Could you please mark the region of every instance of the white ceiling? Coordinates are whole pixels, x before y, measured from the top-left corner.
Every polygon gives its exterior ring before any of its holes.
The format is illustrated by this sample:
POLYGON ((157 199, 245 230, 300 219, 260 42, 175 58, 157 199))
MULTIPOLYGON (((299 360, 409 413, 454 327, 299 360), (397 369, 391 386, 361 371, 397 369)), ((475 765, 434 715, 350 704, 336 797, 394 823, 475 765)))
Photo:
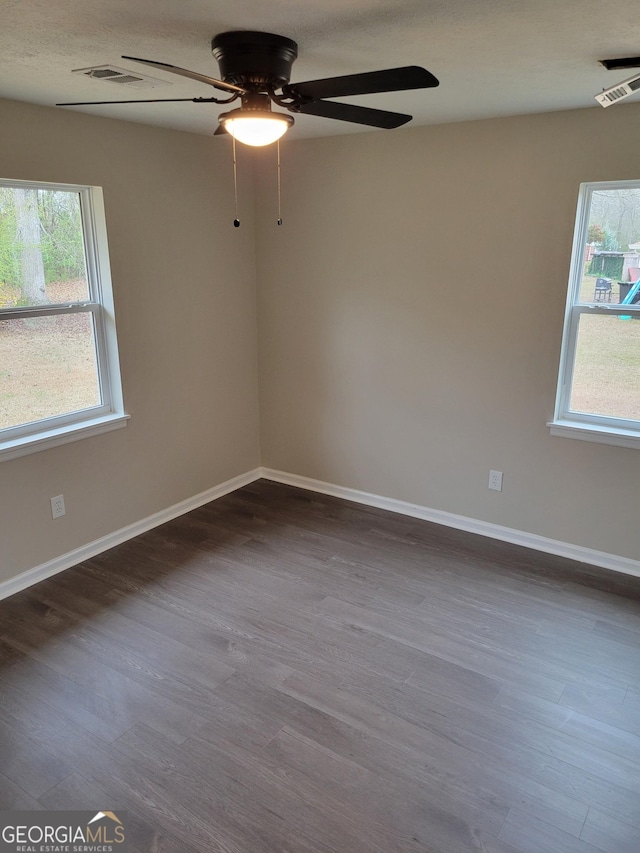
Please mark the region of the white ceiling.
MULTIPOLYGON (((112 63, 139 73, 147 70, 120 58, 123 53, 166 62, 218 78, 218 66, 209 49, 214 34, 235 29, 264 30, 297 40, 300 55, 293 67, 292 82, 412 64, 424 66, 441 80, 440 88, 344 99, 354 103, 413 114, 413 126, 525 113, 597 106, 592 95, 634 73, 627 71, 609 72, 598 64, 598 59, 640 55, 640 20, 635 0, 389 0, 225 0, 41 0, 0 0, 0 96, 52 106, 59 101, 92 100, 146 97, 197 97, 217 94, 211 87, 148 68, 151 75, 172 83, 157 90, 132 90, 71 75, 73 69, 112 63)), ((230 108, 209 104, 166 104, 74 108, 88 113, 209 134, 217 127, 217 113, 230 108)), ((360 126, 308 116, 298 116, 291 136, 306 137, 368 131, 360 126)))

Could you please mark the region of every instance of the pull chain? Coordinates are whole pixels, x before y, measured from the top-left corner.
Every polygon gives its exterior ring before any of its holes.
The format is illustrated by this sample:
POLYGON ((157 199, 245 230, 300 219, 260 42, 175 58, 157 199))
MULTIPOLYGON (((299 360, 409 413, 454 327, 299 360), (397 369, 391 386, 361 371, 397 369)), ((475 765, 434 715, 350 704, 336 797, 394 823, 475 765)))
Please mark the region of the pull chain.
POLYGON ((280 141, 278 138, 277 143, 277 186, 278 208, 278 214, 277 225, 281 226, 283 223, 281 215, 281 170, 280 147, 280 141))
POLYGON ((235 137, 232 135, 233 164, 234 186, 235 214, 234 222, 233 223, 236 228, 240 226, 240 221, 238 215, 238 196, 237 173, 236 143, 235 137))

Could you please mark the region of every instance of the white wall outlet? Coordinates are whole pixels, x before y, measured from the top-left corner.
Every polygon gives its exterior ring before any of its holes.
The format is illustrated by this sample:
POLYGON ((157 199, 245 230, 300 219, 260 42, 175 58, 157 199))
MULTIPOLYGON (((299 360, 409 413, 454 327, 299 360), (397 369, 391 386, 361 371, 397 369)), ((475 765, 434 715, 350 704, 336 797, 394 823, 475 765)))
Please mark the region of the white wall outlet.
POLYGON ((65 515, 66 512, 64 500, 64 496, 62 494, 51 498, 51 506, 52 518, 55 519, 65 515))
POLYGON ((489 477, 488 488, 491 490, 502 491, 503 472, 492 470, 491 469, 489 473, 489 477))

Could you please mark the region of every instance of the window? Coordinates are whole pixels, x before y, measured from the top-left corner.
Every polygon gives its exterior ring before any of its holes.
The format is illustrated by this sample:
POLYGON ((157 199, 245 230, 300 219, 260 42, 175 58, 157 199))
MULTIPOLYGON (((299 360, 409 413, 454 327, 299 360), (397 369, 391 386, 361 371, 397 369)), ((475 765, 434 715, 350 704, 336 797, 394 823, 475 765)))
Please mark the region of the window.
POLYGON ((101 188, 0 180, 0 461, 126 425, 127 416, 123 409, 103 203, 101 188))
POLYGON ((640 181, 583 184, 580 189, 562 348, 555 416, 551 426, 551 433, 606 443, 640 448, 640 181))

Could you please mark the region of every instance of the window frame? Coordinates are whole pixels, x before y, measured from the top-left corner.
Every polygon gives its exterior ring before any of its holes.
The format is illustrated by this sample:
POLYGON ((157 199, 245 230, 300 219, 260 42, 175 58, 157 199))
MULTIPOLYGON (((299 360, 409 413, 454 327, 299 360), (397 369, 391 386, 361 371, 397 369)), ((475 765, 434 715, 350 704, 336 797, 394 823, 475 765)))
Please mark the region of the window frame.
POLYGON ((77 302, 9 308, 0 308, 0 321, 5 320, 83 313, 91 314, 96 358, 96 369, 101 401, 99 405, 0 429, 0 462, 126 426, 129 416, 124 409, 115 320, 115 315, 102 187, 95 186, 5 179, 0 179, 0 187, 30 189, 78 193, 84 246, 88 292, 88 298, 77 302))
POLYGON ((555 406, 553 420, 548 423, 551 434, 595 442, 640 449, 640 421, 575 411, 570 406, 579 325, 581 316, 585 315, 624 316, 640 317, 640 303, 633 305, 603 302, 583 302, 579 299, 584 267, 584 257, 592 197, 595 191, 623 189, 627 188, 640 189, 640 180, 588 182, 580 184, 566 303, 555 406))

